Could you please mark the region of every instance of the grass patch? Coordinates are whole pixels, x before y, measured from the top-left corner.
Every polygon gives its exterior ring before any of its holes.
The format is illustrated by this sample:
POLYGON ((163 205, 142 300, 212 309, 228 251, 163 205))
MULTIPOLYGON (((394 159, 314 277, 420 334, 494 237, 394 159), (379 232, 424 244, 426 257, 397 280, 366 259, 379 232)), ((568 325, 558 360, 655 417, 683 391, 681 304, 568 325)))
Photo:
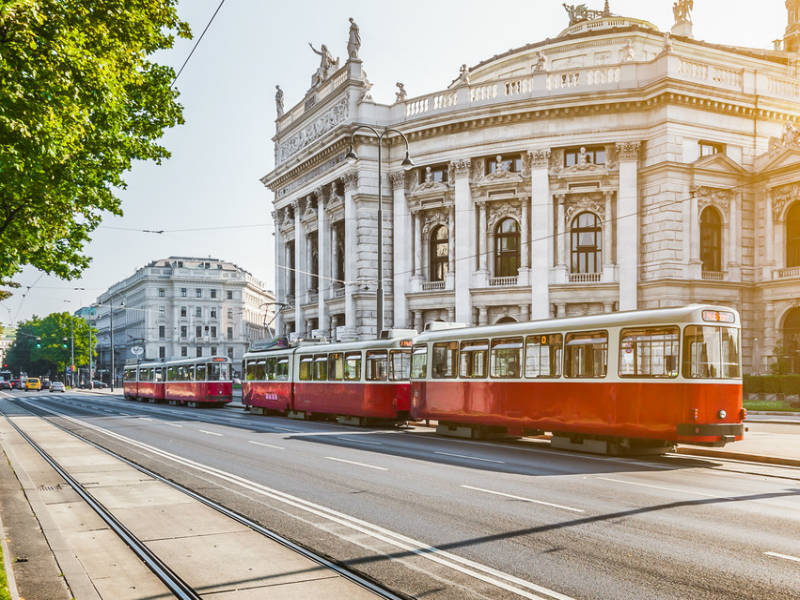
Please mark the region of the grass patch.
POLYGON ((0 600, 11 600, 11 596, 8 587, 4 561, 3 562, 2 547, 0 547, 0 600))
POLYGON ((775 411, 800 412, 798 408, 790 405, 788 402, 776 400, 771 401, 767 400, 744 400, 743 404, 745 409, 753 411, 775 411))

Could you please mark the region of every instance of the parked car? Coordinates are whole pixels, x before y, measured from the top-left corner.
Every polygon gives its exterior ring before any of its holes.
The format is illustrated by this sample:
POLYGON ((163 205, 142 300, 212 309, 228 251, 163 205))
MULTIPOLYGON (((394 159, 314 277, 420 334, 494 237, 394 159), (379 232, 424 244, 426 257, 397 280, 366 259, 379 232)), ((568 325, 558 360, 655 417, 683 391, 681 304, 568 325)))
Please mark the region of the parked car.
POLYGON ((27 377, 25 384, 25 392, 32 390, 37 391, 42 391, 42 386, 41 379, 34 377, 27 377))
POLYGON ((92 382, 94 388, 104 388, 108 387, 107 384, 101 381, 96 381, 96 380, 92 382))
POLYGON ((0 390, 5 389, 12 389, 12 386, 11 381, 7 380, 3 379, 5 380, 0 380, 0 390))
POLYGON ((20 378, 17 378, 12 381, 12 385, 13 389, 21 390, 25 389, 24 381, 20 378))
POLYGON ((60 392, 64 393, 65 391, 65 386, 63 382, 57 381, 55 381, 51 383, 50 387, 50 391, 53 392, 60 392))

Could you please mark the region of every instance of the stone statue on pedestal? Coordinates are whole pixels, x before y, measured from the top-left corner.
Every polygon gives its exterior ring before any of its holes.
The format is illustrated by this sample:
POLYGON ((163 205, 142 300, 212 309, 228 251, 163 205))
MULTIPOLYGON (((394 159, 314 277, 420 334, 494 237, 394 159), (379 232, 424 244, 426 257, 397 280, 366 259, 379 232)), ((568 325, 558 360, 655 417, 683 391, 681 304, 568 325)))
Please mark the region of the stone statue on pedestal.
POLYGON ((349 20, 350 24, 348 45, 347 45, 348 55, 350 59, 358 59, 358 53, 361 45, 361 41, 359 28, 352 17, 349 20))
POLYGON ((678 0, 673 3, 673 12, 676 24, 691 22, 691 12, 693 9, 693 0, 678 0))
POLYGON ((403 82, 397 82, 396 85, 397 89, 396 94, 396 98, 395 102, 397 103, 405 101, 407 97, 407 93, 404 86, 403 82))
POLYGON ((275 101, 276 103, 277 116, 280 117, 284 114, 284 93, 280 86, 276 85, 275 101))
POLYGON ((338 59, 334 59, 332 55, 325 44, 322 44, 319 51, 315 49, 311 43, 308 44, 314 53, 320 56, 320 65, 315 73, 312 77, 312 88, 320 84, 329 78, 333 71, 337 68, 339 63, 338 59))
POLYGON ((534 72, 542 72, 546 71, 547 67, 547 59, 543 51, 539 50, 537 53, 537 58, 536 62, 534 66, 534 72))
POLYGON ((460 68, 458 82, 459 85, 469 85, 470 81, 470 74, 469 69, 466 64, 462 64, 460 68))

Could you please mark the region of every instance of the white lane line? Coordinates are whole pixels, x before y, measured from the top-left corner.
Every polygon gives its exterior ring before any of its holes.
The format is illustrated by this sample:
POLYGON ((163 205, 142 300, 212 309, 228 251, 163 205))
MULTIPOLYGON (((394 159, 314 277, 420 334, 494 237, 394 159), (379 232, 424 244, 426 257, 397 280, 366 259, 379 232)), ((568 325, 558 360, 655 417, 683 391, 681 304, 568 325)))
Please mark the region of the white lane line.
POLYGON ((286 449, 284 447, 266 443, 261 442, 252 440, 248 440, 248 443, 253 444, 259 446, 276 449, 282 450, 286 449))
POLYGON ((268 425, 271 427, 275 429, 276 429, 289 432, 298 432, 302 430, 288 428, 275 425, 268 425))
POLYGON ((165 422, 163 424, 174 427, 178 428, 182 428, 183 426, 180 424, 165 422))
POLYGON ((436 451, 435 454, 468 459, 486 462, 496 463, 501 464, 505 464, 504 461, 489 459, 473 456, 454 453, 445 452, 441 451, 436 451))
POLYGON ((467 485, 461 485, 462 488, 473 490, 505 497, 518 500, 543 505, 561 509, 569 511, 581 513, 585 512, 584 510, 563 505, 528 498, 505 493, 467 485))
POLYGON ((371 465, 364 463, 327 456, 323 458, 334 461, 340 462, 373 469, 377 470, 388 471, 388 468, 379 466, 371 465))
MULTIPOLYGON (((489 566, 463 557, 369 522, 239 476, 169 452, 57 411, 42 407, 45 411, 128 444, 203 473, 215 476, 227 482, 309 513, 414 554, 422 558, 459 572, 529 600, 574 600, 574 598, 489 566)), ((23 404, 31 404, 22 399, 23 404)))
POLYGON ((800 564, 800 557, 797 557, 789 555, 773 552, 768 551, 763 554, 773 557, 785 559, 790 561, 799 562, 800 564))
POLYGON ((379 446, 384 445, 380 442, 373 441, 354 439, 345 437, 341 437, 337 436, 335 439, 351 443, 361 444, 365 444, 379 446))
POLYGON ((594 477, 594 479, 598 479, 606 481, 644 487, 666 491, 670 491, 682 493, 699 495, 707 497, 723 499, 729 497, 724 495, 714 494, 709 494, 693 490, 688 490, 650 484, 635 482, 603 477, 594 477))
POLYGON ((211 431, 200 429, 198 431, 202 432, 202 433, 215 436, 219 436, 220 437, 224 435, 221 433, 211 431))
POLYGON ((139 420, 152 421, 153 421, 153 419, 149 417, 139 417, 139 420))

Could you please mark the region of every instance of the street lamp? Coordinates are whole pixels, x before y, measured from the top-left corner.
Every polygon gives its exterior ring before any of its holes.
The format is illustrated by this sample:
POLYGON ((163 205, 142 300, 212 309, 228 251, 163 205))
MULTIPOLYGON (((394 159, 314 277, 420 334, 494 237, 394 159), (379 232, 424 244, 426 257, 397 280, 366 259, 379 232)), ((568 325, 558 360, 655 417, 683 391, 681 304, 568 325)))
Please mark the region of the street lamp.
POLYGON ((383 128, 381 132, 369 125, 359 125, 350 133, 350 147, 344 159, 351 164, 359 160, 354 150, 354 141, 356 132, 363 128, 372 132, 378 138, 378 213, 377 217, 378 223, 378 262, 377 275, 378 281, 376 295, 376 337, 380 338, 384 323, 383 272, 383 223, 382 200, 382 146, 384 137, 389 133, 395 133, 401 136, 405 144, 406 151, 405 156, 401 164, 404 170, 409 171, 414 165, 409 154, 409 145, 408 140, 402 132, 396 129, 388 127, 383 128))

